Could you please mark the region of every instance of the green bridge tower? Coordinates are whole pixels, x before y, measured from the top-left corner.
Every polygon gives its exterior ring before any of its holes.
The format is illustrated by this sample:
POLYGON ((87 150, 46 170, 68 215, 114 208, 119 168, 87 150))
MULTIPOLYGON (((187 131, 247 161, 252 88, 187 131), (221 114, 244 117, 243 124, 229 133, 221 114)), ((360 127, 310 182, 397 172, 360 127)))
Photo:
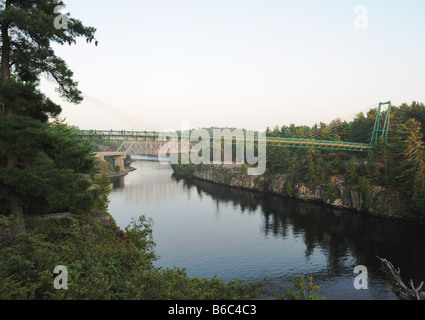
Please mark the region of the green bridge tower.
POLYGON ((374 127, 372 134, 370 145, 374 147, 377 143, 379 136, 381 136, 384 138, 385 142, 387 142, 389 129, 391 110, 391 101, 387 101, 389 102, 380 103, 377 112, 374 127), (382 112, 381 111, 381 107, 387 105, 387 109, 384 116, 382 112), (381 125, 383 119, 383 124, 381 128, 381 125))

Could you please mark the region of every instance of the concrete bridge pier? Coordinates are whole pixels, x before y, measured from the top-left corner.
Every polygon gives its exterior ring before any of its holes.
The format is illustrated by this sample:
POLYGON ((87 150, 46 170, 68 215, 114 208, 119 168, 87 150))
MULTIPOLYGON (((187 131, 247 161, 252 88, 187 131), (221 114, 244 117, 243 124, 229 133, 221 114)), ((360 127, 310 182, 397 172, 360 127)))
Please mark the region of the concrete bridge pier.
POLYGON ((120 170, 124 170, 124 161, 126 157, 125 156, 124 152, 99 152, 94 154, 98 159, 105 160, 105 157, 112 157, 114 160, 114 164, 115 166, 119 166, 120 170))

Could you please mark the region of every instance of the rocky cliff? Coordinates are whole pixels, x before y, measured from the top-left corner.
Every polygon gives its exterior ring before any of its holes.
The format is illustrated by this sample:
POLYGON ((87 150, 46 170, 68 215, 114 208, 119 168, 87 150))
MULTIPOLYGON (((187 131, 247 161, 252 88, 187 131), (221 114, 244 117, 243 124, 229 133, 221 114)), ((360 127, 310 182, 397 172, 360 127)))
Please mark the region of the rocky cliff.
POLYGON ((336 208, 347 209, 365 212, 375 215, 387 217, 407 219, 412 219, 415 217, 408 213, 408 207, 406 201, 400 192, 387 190, 381 187, 371 187, 368 191, 363 190, 357 186, 349 186, 345 181, 344 177, 337 175, 328 177, 326 182, 313 188, 308 186, 304 183, 300 182, 293 184, 289 182, 287 176, 283 175, 275 176, 250 176, 246 174, 246 170, 242 167, 229 167, 213 165, 198 165, 190 168, 190 170, 185 169, 181 166, 174 166, 173 168, 176 175, 187 178, 194 178, 228 186, 260 192, 272 193, 305 201, 312 201, 325 204, 336 208))

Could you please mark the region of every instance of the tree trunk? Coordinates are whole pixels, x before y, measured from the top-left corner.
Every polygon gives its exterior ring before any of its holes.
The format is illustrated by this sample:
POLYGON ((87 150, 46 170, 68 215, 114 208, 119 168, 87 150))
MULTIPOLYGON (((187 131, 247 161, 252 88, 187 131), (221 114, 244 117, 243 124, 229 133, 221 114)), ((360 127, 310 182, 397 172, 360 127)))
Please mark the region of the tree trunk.
POLYGON ((10 53, 11 49, 10 42, 10 38, 8 32, 9 27, 9 23, 6 21, 4 21, 1 27, 2 42, 1 59, 1 69, 2 75, 1 80, 3 83, 10 79, 11 75, 10 64, 10 53))
MULTIPOLYGON (((10 42, 10 38, 8 33, 9 29, 9 23, 6 21, 4 21, 1 27, 2 44, 1 55, 1 79, 2 83, 7 82, 11 78, 10 57, 11 46, 10 42)), ((25 232, 24 212, 20 196, 12 189, 10 187, 8 191, 10 207, 11 212, 19 223, 21 231, 25 232)), ((18 164, 18 158, 16 152, 13 150, 7 150, 7 168, 10 169, 16 167, 18 164)), ((4 111, 6 116, 12 121, 14 116, 14 109, 12 104, 7 103, 4 107, 4 111)), ((10 5, 9 2, 6 2, 6 6, 10 5)))

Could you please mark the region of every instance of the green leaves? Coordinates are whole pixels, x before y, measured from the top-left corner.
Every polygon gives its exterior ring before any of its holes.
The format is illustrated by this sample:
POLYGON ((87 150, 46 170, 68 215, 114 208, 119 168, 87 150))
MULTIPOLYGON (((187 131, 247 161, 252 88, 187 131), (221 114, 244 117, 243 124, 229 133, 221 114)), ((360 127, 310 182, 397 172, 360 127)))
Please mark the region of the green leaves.
POLYGON ((267 152, 266 156, 267 162, 267 168, 268 172, 272 174, 277 174, 275 173, 281 174, 286 172, 288 168, 290 151, 287 147, 269 145, 267 148, 267 152))
POLYGON ((95 28, 84 26, 80 20, 67 17, 67 29, 55 29, 54 22, 56 17, 55 8, 64 5, 63 1, 52 0, 44 0, 35 2, 20 0, 12 0, 5 3, 0 10, 0 24, 3 39, 2 48, 3 52, 2 61, 2 67, 8 68, 11 75, 26 82, 37 83, 42 73, 58 84, 57 90, 62 97, 72 103, 78 103, 82 101, 81 93, 77 87, 78 83, 73 80, 73 74, 63 59, 57 57, 51 47, 51 43, 55 42, 62 45, 76 43, 77 37, 83 37, 89 42, 94 41, 95 28))
POLYGON ((308 183, 313 189, 319 184, 324 182, 325 176, 325 167, 323 159, 318 151, 314 149, 308 149, 305 159, 304 158, 303 163, 305 170, 305 179, 308 183))
POLYGON ((58 116, 62 110, 60 106, 54 103, 42 93, 37 90, 35 84, 25 82, 15 79, 10 79, 5 82, 0 82, 0 105, 13 105, 14 110, 14 114, 21 116, 26 116, 43 122, 47 122, 49 118, 58 116))
MULTIPOLYGON (((83 175, 94 175, 95 159, 90 156, 90 147, 78 141, 70 139, 70 134, 66 131, 55 131, 50 125, 26 116, 15 116, 11 119, 0 114, 0 159, 1 163, 0 176, 0 186, 7 190, 12 190, 21 196, 23 205, 29 213, 48 213, 55 210, 64 211, 73 210, 78 211, 91 209, 94 204, 94 195, 86 190, 93 184, 83 175), (6 167, 6 152, 11 149, 16 151, 18 162, 14 167, 6 167)), ((8 212, 7 208, 3 207, 0 212, 4 214, 8 212)))
POLYGON ((184 269, 163 269, 152 266, 155 256, 152 250, 151 221, 143 216, 125 231, 120 230, 114 223, 105 224, 106 214, 102 213, 98 215, 86 215, 55 219, 30 218, 28 222, 28 233, 17 235, 18 226, 13 219, 0 215, 0 299, 56 299, 85 300, 132 299, 142 299, 146 300, 159 299, 217 299, 224 300, 249 299, 256 296, 263 283, 254 283, 246 284, 239 280, 228 282, 216 277, 212 279, 198 278, 189 278, 184 269), (69 273, 68 290, 56 290, 53 286, 54 275, 53 271, 56 265, 65 265, 69 273))
MULTIPOLYGON (((410 105, 404 104, 399 107, 392 107, 389 136, 387 141, 380 136, 375 147, 367 154, 358 154, 326 151, 321 153, 317 150, 309 150, 305 151, 292 148, 287 151, 269 145, 267 152, 267 162, 268 174, 288 174, 288 180, 293 186, 295 182, 305 182, 309 187, 313 188, 324 181, 325 175, 345 175, 347 184, 360 189, 367 206, 372 207, 371 196, 374 186, 380 186, 391 190, 395 190, 403 193, 413 212, 425 214, 425 175, 424 171, 425 155, 425 142, 424 138, 425 126, 425 104, 414 102, 410 105)), ((329 126, 320 122, 320 132, 317 124, 311 128, 302 126, 276 127, 272 130, 268 129, 268 136, 298 137, 302 131, 302 138, 312 138, 312 132, 317 131, 315 138, 329 138, 337 140, 341 136, 345 141, 369 142, 372 132, 377 110, 372 108, 367 114, 360 113, 349 123, 333 120, 329 126)))
MULTIPOLYGON (((82 101, 82 95, 73 78, 73 74, 63 59, 56 56, 51 44, 76 43, 76 37, 85 37, 90 43, 94 38, 95 28, 85 27, 81 22, 66 15, 67 28, 58 28, 55 23, 58 13, 58 7, 64 7, 63 1, 51 0, 28 1, 24 0, 8 0, 0 2, 0 30, 1 34, 0 51, 1 76, 0 93, 0 103, 3 108, 0 121, 0 158, 3 164, 0 173, 0 184, 6 191, 1 197, 9 197, 11 211, 21 222, 24 230, 23 215, 23 207, 38 212, 44 210, 48 211, 62 207, 77 211, 90 209, 93 203, 93 195, 87 189, 91 183, 85 179, 80 174, 93 173, 94 160, 90 160, 89 149, 80 144, 68 141, 69 137, 61 131, 54 131, 46 124, 49 118, 58 116, 62 109, 36 89, 42 74, 57 83, 58 94, 71 103, 78 103, 82 101)), ((7 202, 1 198, 0 206, 7 202)), ((7 212, 4 206, 0 212, 7 212)))
POLYGON ((275 293, 275 298, 278 300, 325 300, 325 297, 319 297, 318 293, 320 292, 320 287, 313 284, 313 279, 312 275, 307 276, 303 275, 298 275, 300 276, 293 277, 292 282, 295 290, 289 287, 285 289, 283 294, 275 293))

